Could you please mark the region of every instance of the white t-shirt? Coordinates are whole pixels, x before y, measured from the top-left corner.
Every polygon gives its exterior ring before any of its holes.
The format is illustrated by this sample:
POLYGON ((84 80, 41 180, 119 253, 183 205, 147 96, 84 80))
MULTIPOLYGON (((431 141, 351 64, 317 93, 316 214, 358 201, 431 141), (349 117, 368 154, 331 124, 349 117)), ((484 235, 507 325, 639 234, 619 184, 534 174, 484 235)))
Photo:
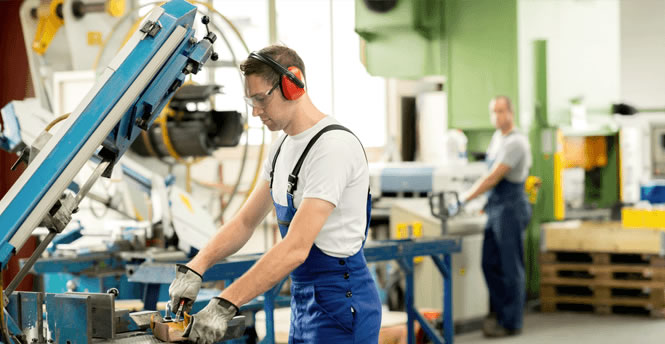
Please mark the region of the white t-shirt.
MULTIPOLYGON (((351 256, 359 251, 365 238, 367 194, 369 185, 369 175, 367 162, 361 144, 353 134, 343 130, 331 130, 321 135, 306 156, 298 176, 297 188, 294 194, 294 205, 297 209, 304 198, 317 198, 331 203, 336 206, 313 243, 327 255, 340 258, 351 256)), ((312 127, 297 135, 287 137, 283 144, 275 166, 272 194, 275 201, 281 205, 287 206, 287 185, 288 177, 312 137, 322 129, 331 124, 340 124, 334 118, 327 116, 312 127)), ((272 162, 278 147, 284 138, 282 134, 273 145, 263 167, 263 178, 269 181, 272 162)))

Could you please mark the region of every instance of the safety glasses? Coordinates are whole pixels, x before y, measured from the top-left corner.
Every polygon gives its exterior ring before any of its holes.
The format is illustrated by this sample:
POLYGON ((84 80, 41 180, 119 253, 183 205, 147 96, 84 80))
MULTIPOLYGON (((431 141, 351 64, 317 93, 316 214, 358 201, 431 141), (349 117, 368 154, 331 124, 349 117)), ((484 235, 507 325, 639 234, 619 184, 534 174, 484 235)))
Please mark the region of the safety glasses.
POLYGON ((263 94, 258 94, 251 97, 243 97, 248 106, 254 107, 263 108, 267 105, 270 96, 273 92, 279 85, 279 81, 274 84, 274 85, 271 89, 263 94))

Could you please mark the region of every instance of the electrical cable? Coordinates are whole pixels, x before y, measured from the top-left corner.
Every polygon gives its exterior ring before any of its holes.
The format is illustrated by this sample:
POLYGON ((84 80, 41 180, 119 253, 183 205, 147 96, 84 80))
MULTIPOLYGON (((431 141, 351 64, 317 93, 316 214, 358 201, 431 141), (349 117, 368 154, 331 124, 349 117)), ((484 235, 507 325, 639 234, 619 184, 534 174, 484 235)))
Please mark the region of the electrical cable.
POLYGON ((69 113, 59 116, 50 122, 44 129, 44 131, 48 132, 51 129, 58 123, 66 119, 70 116, 71 113, 69 113))
POLYGON ((260 147, 259 154, 257 161, 254 177, 247 192, 246 191, 245 197, 241 205, 245 204, 252 192, 256 186, 262 167, 262 163, 264 151, 265 133, 265 126, 262 126, 262 143, 260 147))

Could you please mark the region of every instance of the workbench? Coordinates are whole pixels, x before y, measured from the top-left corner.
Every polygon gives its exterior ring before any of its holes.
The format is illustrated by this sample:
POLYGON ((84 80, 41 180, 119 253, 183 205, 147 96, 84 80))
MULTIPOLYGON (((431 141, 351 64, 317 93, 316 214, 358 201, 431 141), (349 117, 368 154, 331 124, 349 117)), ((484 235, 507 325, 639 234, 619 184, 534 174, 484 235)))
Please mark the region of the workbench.
MULTIPOLYGON (((405 303, 407 318, 408 344, 415 344, 414 321, 418 321, 429 338, 435 343, 453 343, 454 331, 452 315, 452 303, 451 254, 461 251, 462 240, 458 237, 439 237, 414 240, 389 240, 368 242, 364 248, 364 252, 367 262, 374 262, 392 260, 397 261, 405 274, 406 287, 405 296, 405 303), (434 329, 414 307, 414 297, 413 258, 419 256, 430 256, 442 275, 444 282, 444 287, 442 292, 443 302, 443 337, 434 329)), ((145 286, 144 299, 144 309, 149 310, 156 310, 160 286, 170 284, 175 277, 175 270, 172 263, 164 263, 144 262, 136 267, 133 274, 128 277, 130 282, 140 283, 145 286)), ((230 257, 210 268, 203 276, 204 282, 215 281, 230 281, 239 277, 251 268, 254 263, 259 260, 262 254, 250 254, 230 257)), ((274 311, 279 292, 286 280, 286 278, 263 295, 263 301, 266 318, 266 336, 261 343, 274 343, 274 311)))

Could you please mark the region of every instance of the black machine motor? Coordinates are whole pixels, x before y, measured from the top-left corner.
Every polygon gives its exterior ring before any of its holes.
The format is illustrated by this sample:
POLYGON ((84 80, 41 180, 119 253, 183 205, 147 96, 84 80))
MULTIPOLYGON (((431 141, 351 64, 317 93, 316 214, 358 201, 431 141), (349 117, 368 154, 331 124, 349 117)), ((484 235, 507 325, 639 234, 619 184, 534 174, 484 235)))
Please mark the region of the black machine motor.
MULTIPOLYGON (((244 120, 242 114, 236 111, 201 111, 197 110, 197 104, 209 102, 210 98, 221 91, 221 85, 184 85, 176 93, 168 106, 175 114, 167 117, 166 127, 168 140, 179 157, 209 156, 215 150, 222 147, 232 147, 237 145, 244 130, 244 120)), ((151 156, 160 158, 172 156, 167 149, 167 143, 162 132, 162 126, 156 121, 145 134, 135 140, 131 147, 133 151, 142 156, 151 156)))

